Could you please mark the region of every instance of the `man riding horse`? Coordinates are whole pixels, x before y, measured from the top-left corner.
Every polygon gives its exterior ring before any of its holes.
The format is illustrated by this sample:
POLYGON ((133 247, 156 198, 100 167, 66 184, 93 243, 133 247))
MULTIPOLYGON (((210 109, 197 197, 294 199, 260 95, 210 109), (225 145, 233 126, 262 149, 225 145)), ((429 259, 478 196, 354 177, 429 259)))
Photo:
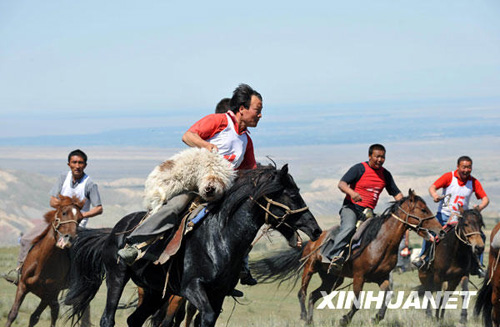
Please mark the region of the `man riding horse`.
MULTIPOLYGON (((468 156, 460 156, 457 161, 457 170, 445 173, 429 187, 429 192, 435 203, 440 202, 436 217, 443 226, 452 224, 456 224, 459 213, 459 206, 463 207, 467 211, 472 194, 475 193, 476 197, 481 200, 480 204, 473 207, 480 212, 489 204, 489 199, 480 182, 471 175, 472 169, 472 159, 468 156), (443 188, 441 197, 436 191, 443 188)), ((420 257, 412 262, 417 268, 423 268, 425 263, 428 261, 429 243, 424 240, 420 257)), ((472 273, 473 275, 484 276, 484 272, 477 263, 472 273)), ((487 238, 482 234, 483 241, 487 238)))
MULTIPOLYGON (((182 137, 183 142, 192 147, 202 148, 217 152, 229 161, 234 169, 239 170, 256 168, 256 163, 252 141, 247 130, 250 127, 256 127, 262 115, 262 96, 246 84, 241 84, 236 88, 230 101, 230 109, 227 113, 211 114, 196 122, 182 137)), ((159 229, 167 223, 176 226, 180 214, 194 198, 189 194, 181 194, 168 201, 166 205, 156 213, 149 217, 127 237, 127 246, 119 251, 118 255, 128 264, 134 263, 136 259, 142 257, 138 244, 149 240, 157 234, 159 229)), ((256 282, 250 274, 249 269, 245 269, 241 282, 253 286, 256 282)), ((145 255, 144 258, 152 260, 157 259, 155 255, 145 255)))
MULTIPOLYGON (((79 200, 84 201, 84 205, 81 211, 83 218, 79 226, 85 227, 89 218, 102 214, 103 209, 97 184, 87 175, 84 171, 87 166, 87 155, 79 149, 69 152, 67 164, 70 170, 61 174, 57 182, 50 191, 50 207, 57 208, 60 204, 59 195, 70 197, 76 196, 79 200)), ((32 241, 45 230, 47 226, 46 221, 36 225, 21 238, 18 259, 18 267, 6 275, 7 280, 17 284, 23 263, 32 245, 32 241)))
POLYGON ((332 268, 336 270, 340 270, 345 262, 347 251, 343 251, 356 231, 356 225, 359 220, 364 221, 365 219, 373 217, 373 211, 378 201, 381 192, 385 188, 392 197, 397 201, 401 200, 404 197, 396 185, 390 172, 382 167, 385 161, 385 157, 386 151, 384 146, 380 144, 374 144, 369 147, 369 161, 353 165, 339 182, 338 186, 341 191, 346 194, 342 208, 340 211, 341 221, 340 228, 335 238, 328 239, 323 248, 322 253, 324 263, 330 263, 332 268))

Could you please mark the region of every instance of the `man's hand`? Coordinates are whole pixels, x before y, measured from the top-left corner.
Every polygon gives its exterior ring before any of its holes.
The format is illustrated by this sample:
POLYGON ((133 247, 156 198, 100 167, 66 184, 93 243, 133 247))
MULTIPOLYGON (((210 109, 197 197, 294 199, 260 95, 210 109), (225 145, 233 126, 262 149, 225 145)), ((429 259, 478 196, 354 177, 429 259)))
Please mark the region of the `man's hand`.
POLYGON ((434 197, 433 195, 433 199, 435 203, 440 202, 443 198, 444 200, 444 196, 438 196, 437 193, 434 197))
POLYGON ((209 143, 204 147, 208 150, 213 153, 218 153, 218 147, 214 144, 209 143))
POLYGON ((351 196, 352 200, 355 202, 362 202, 362 198, 359 193, 355 192, 353 192, 351 196))

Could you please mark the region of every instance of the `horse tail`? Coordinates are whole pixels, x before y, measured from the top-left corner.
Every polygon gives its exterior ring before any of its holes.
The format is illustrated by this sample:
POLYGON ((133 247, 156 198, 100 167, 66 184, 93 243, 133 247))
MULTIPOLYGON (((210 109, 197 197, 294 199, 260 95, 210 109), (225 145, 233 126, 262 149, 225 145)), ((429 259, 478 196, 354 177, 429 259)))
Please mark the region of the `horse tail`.
POLYGON ((276 252, 270 256, 250 263, 250 268, 254 276, 261 283, 272 283, 276 281, 280 281, 280 284, 295 277, 294 285, 300 277, 299 273, 302 269, 303 261, 300 260, 302 256, 307 243, 306 241, 301 248, 294 248, 283 251, 276 252))
POLYGON ((105 272, 102 255, 106 240, 108 239, 111 229, 83 229, 79 231, 75 242, 71 248, 71 258, 70 287, 67 295, 64 301, 66 305, 72 305, 72 309, 69 316, 68 320, 71 319, 75 324, 80 320, 91 301, 95 296, 99 289, 105 276, 105 272))
POLYGON ((477 296, 476 303, 474 308, 474 312, 475 316, 479 316, 482 310, 482 316, 485 327, 492 327, 492 312, 493 306, 491 302, 492 295, 493 289, 491 283, 488 283, 489 278, 485 277, 483 283, 483 284, 477 296))

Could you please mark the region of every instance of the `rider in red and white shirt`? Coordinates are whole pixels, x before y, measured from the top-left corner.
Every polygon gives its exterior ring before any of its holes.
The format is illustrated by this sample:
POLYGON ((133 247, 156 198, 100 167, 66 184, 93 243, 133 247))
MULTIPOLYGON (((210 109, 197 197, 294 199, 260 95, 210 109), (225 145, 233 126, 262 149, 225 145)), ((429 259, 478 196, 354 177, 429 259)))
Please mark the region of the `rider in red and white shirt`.
MULTIPOLYGON (((471 196, 474 192, 477 199, 481 200, 480 204, 473 207, 481 212, 489 203, 488 197, 481 184, 477 179, 471 176, 472 166, 472 159, 467 156, 460 156, 457 161, 457 170, 445 173, 432 184, 429 188, 429 193, 435 202, 440 202, 436 217, 442 225, 457 223, 458 220, 459 206, 462 206, 464 210, 468 209, 471 196), (436 190, 443 189, 441 197, 436 190)), ((420 257, 413 261, 413 264, 420 268, 422 267, 427 258, 427 254, 429 246, 428 242, 424 240, 420 257)), ((481 275, 483 273, 481 268, 477 265, 471 274, 481 275)), ((485 239, 484 233, 482 234, 483 240, 485 239)), ((482 254, 480 260, 482 263, 482 254)))
POLYGON ((489 204, 489 200, 480 182, 475 178, 471 176, 472 166, 472 159, 467 156, 461 156, 457 162, 457 169, 452 172, 445 173, 429 187, 429 192, 435 202, 440 202, 438 209, 437 217, 441 224, 445 225, 453 213, 459 213, 459 205, 468 210, 471 195, 475 193, 477 199, 481 200, 480 204, 473 207, 481 211, 489 204), (443 188, 442 196, 438 195, 437 190, 443 188), (444 196, 449 196, 449 200, 441 201, 444 196))
POLYGON ((254 154, 253 143, 249 135, 247 127, 256 127, 259 120, 262 116, 261 112, 262 108, 262 100, 258 97, 254 95, 248 109, 241 105, 235 113, 232 109, 223 114, 213 114, 206 116, 194 124, 183 136, 183 140, 188 146, 205 148, 211 151, 215 149, 231 163, 234 169, 252 169, 256 168, 256 162, 254 154))

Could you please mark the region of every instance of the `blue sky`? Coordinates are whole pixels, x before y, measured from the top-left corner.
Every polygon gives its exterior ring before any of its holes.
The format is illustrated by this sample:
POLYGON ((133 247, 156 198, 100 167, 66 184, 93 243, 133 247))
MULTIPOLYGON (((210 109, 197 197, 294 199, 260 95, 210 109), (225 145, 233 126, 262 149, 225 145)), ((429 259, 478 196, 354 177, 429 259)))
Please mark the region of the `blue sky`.
POLYGON ((264 100, 264 119, 279 121, 288 115, 318 117, 336 108, 342 113, 355 106, 358 114, 381 112, 400 104, 402 109, 433 108, 438 111, 440 103, 467 103, 472 109, 478 106, 500 108, 500 2, 448 0, 436 1, 292 1, 213 2, 181 1, 42 1, 6 0, 0 2, 0 117, 0 138, 27 136, 99 133, 115 129, 189 125, 206 113, 210 113, 220 98, 229 96, 239 82, 246 82, 262 93, 264 100))

